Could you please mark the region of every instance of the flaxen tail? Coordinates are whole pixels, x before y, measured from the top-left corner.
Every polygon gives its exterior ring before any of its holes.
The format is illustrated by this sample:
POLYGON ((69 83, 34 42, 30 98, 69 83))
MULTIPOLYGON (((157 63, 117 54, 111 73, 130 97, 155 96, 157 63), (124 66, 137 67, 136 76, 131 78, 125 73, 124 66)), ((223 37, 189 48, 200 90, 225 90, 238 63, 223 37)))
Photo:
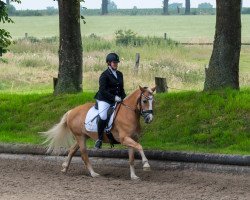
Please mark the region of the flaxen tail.
POLYGON ((41 132, 46 138, 46 140, 42 143, 47 145, 48 149, 47 148, 47 153, 58 154, 62 153, 62 150, 66 151, 65 150, 66 147, 67 149, 75 142, 74 137, 67 125, 67 117, 70 111, 66 112, 68 113, 65 113, 60 122, 46 132, 41 132))

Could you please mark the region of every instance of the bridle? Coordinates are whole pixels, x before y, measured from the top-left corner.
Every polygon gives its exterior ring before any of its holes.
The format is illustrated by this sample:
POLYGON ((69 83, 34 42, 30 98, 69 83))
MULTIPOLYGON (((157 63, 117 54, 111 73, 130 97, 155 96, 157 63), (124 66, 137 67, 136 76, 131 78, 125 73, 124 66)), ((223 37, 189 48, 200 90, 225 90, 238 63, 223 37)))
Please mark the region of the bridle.
POLYGON ((128 109, 135 112, 135 113, 139 113, 141 116, 145 117, 149 114, 153 114, 153 110, 144 110, 142 109, 142 105, 141 101, 142 97, 143 97, 148 100, 153 100, 153 97, 151 97, 144 95, 144 92, 141 92, 140 97, 138 98, 136 106, 135 107, 137 108, 132 108, 132 107, 127 105, 123 102, 121 102, 121 106, 122 105, 128 109), (138 107, 138 103, 139 105, 139 110, 138 107))
POLYGON ((141 98, 142 96, 149 101, 149 100, 153 100, 153 97, 146 96, 142 93, 144 92, 142 92, 140 97, 138 101, 140 102, 140 113, 143 117, 145 114, 153 114, 153 110, 143 110, 142 107, 141 102, 141 98))

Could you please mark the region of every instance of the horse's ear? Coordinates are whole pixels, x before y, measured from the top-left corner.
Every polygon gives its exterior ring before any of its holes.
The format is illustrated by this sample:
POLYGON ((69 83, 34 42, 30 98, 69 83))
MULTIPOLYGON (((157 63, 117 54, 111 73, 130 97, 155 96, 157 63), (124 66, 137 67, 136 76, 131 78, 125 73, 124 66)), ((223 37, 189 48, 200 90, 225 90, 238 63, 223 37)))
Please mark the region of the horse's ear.
POLYGON ((153 93, 156 89, 156 86, 150 89, 153 91, 153 93))
POLYGON ((145 91, 145 89, 139 85, 140 90, 143 92, 145 91))

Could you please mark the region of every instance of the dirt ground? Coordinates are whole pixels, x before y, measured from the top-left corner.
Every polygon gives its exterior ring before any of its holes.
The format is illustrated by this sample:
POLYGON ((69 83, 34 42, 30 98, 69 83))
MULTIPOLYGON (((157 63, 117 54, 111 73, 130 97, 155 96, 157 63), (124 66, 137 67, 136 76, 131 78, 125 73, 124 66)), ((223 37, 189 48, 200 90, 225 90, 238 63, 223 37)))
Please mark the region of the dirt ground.
POLYGON ((236 175, 237 174, 204 172, 191 170, 172 169, 164 170, 153 170, 149 172, 144 172, 141 168, 136 170, 137 174, 141 179, 138 181, 131 181, 129 175, 129 167, 122 167, 94 166, 96 172, 101 174, 102 176, 98 178, 91 178, 86 169, 81 164, 76 162, 72 163, 67 174, 60 173, 61 166, 61 162, 55 162, 38 158, 33 160, 25 159, 10 159, 0 157, 0 200, 7 200, 14 199, 31 200, 50 199, 54 200, 69 199, 82 199, 95 200, 110 199, 108 200, 127 199, 129 200, 150 199, 164 200, 169 199, 178 199, 182 200, 187 199, 193 200, 198 199, 230 199, 228 200, 236 199, 245 200, 250 199, 250 175, 246 174, 236 175))

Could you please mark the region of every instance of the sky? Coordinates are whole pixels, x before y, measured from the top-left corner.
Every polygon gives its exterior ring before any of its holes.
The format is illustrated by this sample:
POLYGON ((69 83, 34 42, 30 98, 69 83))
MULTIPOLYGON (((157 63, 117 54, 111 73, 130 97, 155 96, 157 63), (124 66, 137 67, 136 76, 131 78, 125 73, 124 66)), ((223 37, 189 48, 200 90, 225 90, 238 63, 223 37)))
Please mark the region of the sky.
MULTIPOLYGON (((132 8, 135 6, 138 8, 161 8, 162 6, 162 1, 164 0, 111 0, 115 2, 118 8, 132 8)), ((19 10, 34 9, 46 9, 46 7, 50 7, 52 6, 56 8, 57 8, 57 1, 49 0, 20 0, 23 2, 20 4, 13 3, 13 5, 19 10)), ((85 0, 85 1, 86 2, 81 5, 89 9, 100 8, 102 0, 85 0)), ((216 4, 216 0, 191 0, 191 7, 196 7, 201 3, 208 2, 214 6, 214 8, 216 4)), ((185 0, 169 0, 169 4, 174 3, 183 3, 183 6, 185 6, 185 0)), ((243 7, 250 7, 250 0, 243 0, 243 7)))

